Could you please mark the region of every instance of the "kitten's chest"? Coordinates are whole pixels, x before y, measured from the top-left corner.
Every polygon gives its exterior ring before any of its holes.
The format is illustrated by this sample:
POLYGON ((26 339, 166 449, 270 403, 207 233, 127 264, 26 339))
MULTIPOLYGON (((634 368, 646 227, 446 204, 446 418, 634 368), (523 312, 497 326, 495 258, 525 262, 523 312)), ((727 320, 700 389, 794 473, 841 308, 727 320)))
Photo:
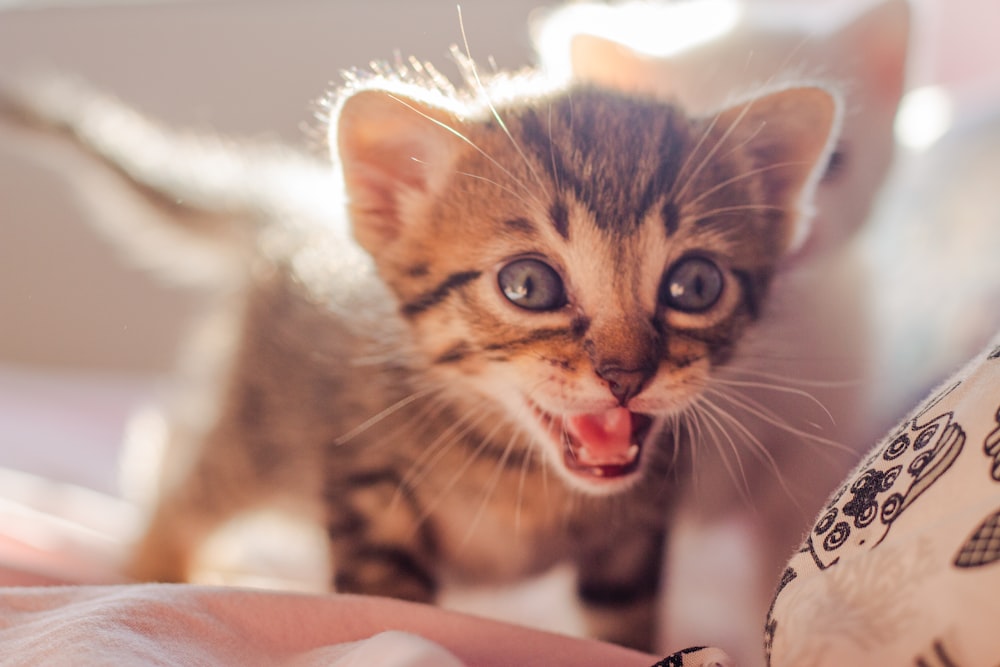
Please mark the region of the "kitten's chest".
POLYGON ((457 452, 455 461, 442 460, 436 472, 429 477, 419 497, 433 524, 442 565, 460 579, 501 582, 541 573, 562 561, 574 560, 582 554, 604 547, 625 532, 662 525, 666 518, 666 509, 657 505, 653 495, 641 489, 615 499, 587 497, 570 491, 539 463, 538 454, 526 449, 506 458, 482 455, 472 462, 457 452))

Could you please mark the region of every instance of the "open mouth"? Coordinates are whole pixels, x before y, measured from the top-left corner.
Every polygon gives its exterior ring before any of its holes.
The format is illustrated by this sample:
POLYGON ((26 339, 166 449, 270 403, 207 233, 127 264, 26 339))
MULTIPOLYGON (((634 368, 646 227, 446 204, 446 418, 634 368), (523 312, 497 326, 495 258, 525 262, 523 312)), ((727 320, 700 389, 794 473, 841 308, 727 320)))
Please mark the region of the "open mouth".
POLYGON ((625 408, 616 408, 602 412, 561 416, 553 415, 533 406, 536 415, 554 439, 563 449, 563 459, 567 469, 579 476, 596 480, 610 480, 628 477, 638 470, 645 442, 653 421, 650 416, 632 412, 625 408))

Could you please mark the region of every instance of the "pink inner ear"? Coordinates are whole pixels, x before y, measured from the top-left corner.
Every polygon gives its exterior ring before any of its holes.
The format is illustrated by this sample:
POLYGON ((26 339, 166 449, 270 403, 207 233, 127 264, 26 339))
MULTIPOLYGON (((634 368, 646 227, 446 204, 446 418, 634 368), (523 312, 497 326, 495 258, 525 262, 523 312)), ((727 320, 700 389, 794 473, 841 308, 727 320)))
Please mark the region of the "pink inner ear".
POLYGON ((406 218, 405 202, 416 196, 433 194, 435 174, 448 173, 454 148, 451 136, 439 123, 449 124, 449 119, 445 112, 382 90, 368 90, 357 93, 346 101, 342 109, 337 130, 337 140, 347 193, 351 205, 355 235, 370 252, 376 252, 378 245, 389 242, 398 236, 406 218))

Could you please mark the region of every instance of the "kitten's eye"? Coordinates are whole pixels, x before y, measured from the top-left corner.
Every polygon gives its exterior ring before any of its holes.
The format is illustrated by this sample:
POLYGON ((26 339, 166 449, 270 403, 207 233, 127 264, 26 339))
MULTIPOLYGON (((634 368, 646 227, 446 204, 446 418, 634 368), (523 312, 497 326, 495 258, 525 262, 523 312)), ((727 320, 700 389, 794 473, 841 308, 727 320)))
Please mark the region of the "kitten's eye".
POLYGON ((525 309, 539 311, 550 311, 563 307, 567 302, 564 285, 560 276, 553 268, 541 260, 530 258, 524 258, 513 261, 502 268, 498 275, 498 283, 505 297, 514 304, 525 309))
POLYGON ((698 313, 706 311, 717 303, 723 291, 724 279, 721 269, 712 261, 703 257, 689 257, 680 260, 669 269, 661 285, 659 299, 662 304, 676 310, 689 313, 698 313))

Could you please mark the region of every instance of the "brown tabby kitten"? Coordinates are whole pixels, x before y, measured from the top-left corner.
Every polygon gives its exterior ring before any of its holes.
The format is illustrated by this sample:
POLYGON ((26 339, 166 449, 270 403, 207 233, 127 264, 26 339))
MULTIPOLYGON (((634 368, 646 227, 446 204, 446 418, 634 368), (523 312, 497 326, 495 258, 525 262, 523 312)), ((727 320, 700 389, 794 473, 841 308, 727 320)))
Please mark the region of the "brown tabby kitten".
MULTIPOLYGON (((163 492, 131 564, 135 577, 166 581, 186 580, 195 550, 220 524, 243 511, 279 500, 317 513, 327 528, 338 590, 433 601, 443 573, 484 581, 509 581, 569 560, 578 566, 578 592, 595 635, 636 647, 651 648, 662 551, 676 489, 702 443, 693 412, 718 371, 737 354, 740 338, 762 316, 774 267, 804 236, 809 197, 824 166, 840 112, 834 96, 815 86, 775 90, 701 118, 663 101, 589 86, 547 91, 531 80, 499 80, 457 94, 434 75, 396 74, 356 79, 332 104, 330 135, 345 189, 347 230, 335 181, 299 158, 170 133, 92 92, 57 87, 4 104, 4 116, 65 132, 133 186, 131 197, 153 205, 158 221, 225 248, 240 277, 227 313, 224 362, 198 420, 175 422, 163 492)), ((152 251, 175 252, 162 235, 153 239, 152 251)))

